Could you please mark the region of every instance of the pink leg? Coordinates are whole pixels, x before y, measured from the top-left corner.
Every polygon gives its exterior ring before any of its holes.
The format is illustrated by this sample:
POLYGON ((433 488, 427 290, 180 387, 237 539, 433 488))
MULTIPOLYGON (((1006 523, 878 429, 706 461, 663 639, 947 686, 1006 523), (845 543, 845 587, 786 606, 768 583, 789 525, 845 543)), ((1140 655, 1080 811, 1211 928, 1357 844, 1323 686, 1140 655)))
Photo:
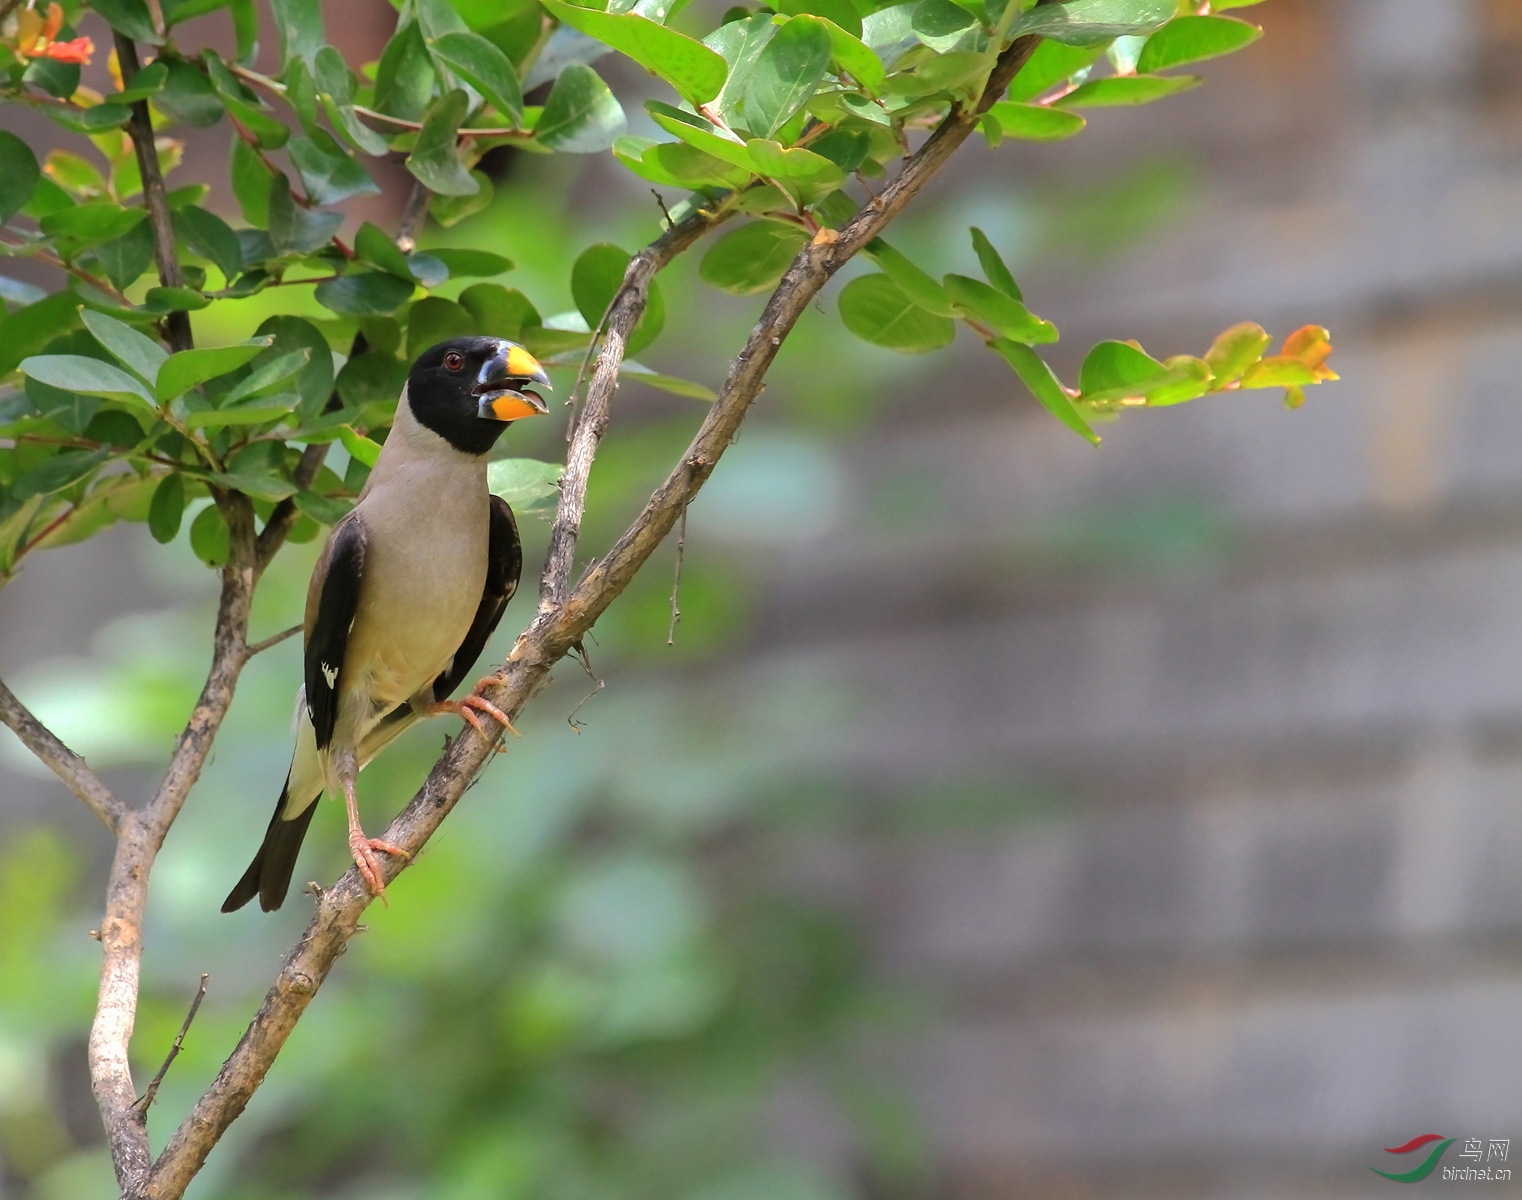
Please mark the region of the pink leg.
POLYGON ((374 895, 387 905, 385 887, 380 875, 380 865, 375 856, 376 851, 410 859, 410 855, 403 849, 386 841, 367 837, 360 824, 355 793, 355 785, 352 777, 344 777, 343 783, 349 828, 349 844, 355 863, 374 895))

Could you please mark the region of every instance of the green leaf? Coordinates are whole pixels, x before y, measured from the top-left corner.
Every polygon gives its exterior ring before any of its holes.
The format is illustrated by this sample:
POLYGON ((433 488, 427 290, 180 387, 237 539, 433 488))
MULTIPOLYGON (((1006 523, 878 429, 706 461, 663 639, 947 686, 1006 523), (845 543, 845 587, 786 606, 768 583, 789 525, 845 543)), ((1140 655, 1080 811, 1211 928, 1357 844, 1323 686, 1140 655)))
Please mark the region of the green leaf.
MULTIPOLYGON (((590 247, 580 255, 573 266, 571 284, 573 298, 589 329, 596 330, 622 283, 630 258, 626 252, 612 243, 599 243, 590 247)), ((664 303, 656 283, 652 280, 648 291, 646 307, 639 321, 631 332, 625 349, 628 355, 636 354, 656 339, 665 323, 664 303)))
POLYGON ((214 87, 204 71, 184 59, 170 58, 165 60, 168 72, 164 87, 154 100, 154 105, 174 121, 192 127, 208 127, 220 120, 226 111, 214 87))
POLYGON ((986 324, 1003 337, 1022 343, 1050 343, 1058 340, 1058 331, 1053 324, 1032 314, 1022 303, 978 280, 949 273, 943 282, 954 306, 961 312, 986 324))
POLYGON ((125 208, 110 201, 101 200, 75 206, 46 215, 39 222, 42 231, 50 237, 67 237, 89 244, 95 244, 121 237, 146 216, 145 210, 138 208, 125 208))
POLYGON ((970 232, 974 248, 987 281, 995 288, 1017 301, 1023 301, 1023 296, 1013 276, 997 251, 981 229, 972 226, 970 232))
POLYGON ((449 271, 443 262, 431 253, 419 251, 407 255, 406 260, 411 276, 419 285, 431 289, 441 284, 449 278, 449 271))
POLYGON ((356 80, 342 56, 332 46, 322 46, 313 59, 314 84, 319 98, 334 128, 359 149, 373 156, 385 155, 390 148, 387 140, 360 121, 353 107, 356 90, 356 80))
POLYGON ((382 447, 377 443, 359 434, 350 427, 346 426, 340 428, 339 439, 347 452, 366 466, 373 468, 379 457, 382 447))
POLYGON ((17 478, 10 490, 15 500, 23 500, 64 490, 88 478, 105 463, 111 452, 110 447, 101 447, 93 451, 65 450, 42 462, 17 478))
POLYGON ((426 297, 415 302, 409 311, 407 326, 407 359, 414 360, 430 347, 448 339, 477 333, 474 320, 469 311, 460 304, 440 297, 426 297))
POLYGON ((1066 426, 1097 447, 1101 441, 1074 406, 1071 399, 1049 366, 1027 345, 1001 338, 989 343, 990 347, 1006 359, 1038 402, 1066 426))
POLYGON ((154 385, 154 392, 159 401, 166 402, 211 379, 233 371, 273 344, 273 337, 263 336, 225 347, 191 349, 172 354, 161 367, 154 385))
POLYGON ((150 533, 157 542, 166 544, 174 540, 180 529, 184 509, 185 495, 183 478, 176 472, 172 471, 165 475, 154 491, 149 510, 148 523, 150 533))
POLYGON ((352 509, 352 502, 340 499, 322 496, 309 490, 300 490, 292 497, 298 509, 323 525, 331 525, 342 519, 352 509))
POLYGON ((994 103, 987 115, 995 120, 1004 136, 1022 140, 1055 141, 1071 137, 1083 129, 1086 123, 1082 116, 1053 107, 1008 101, 994 103))
POLYGON ((670 84, 682 97, 695 106, 707 103, 719 94, 728 73, 728 66, 720 55, 702 43, 634 12, 613 14, 576 6, 557 0, 543 0, 544 6, 565 24, 623 53, 670 84))
POLYGON ((1172 20, 1148 39, 1137 62, 1137 71, 1145 74, 1224 55, 1237 51, 1256 41, 1262 34, 1261 28, 1236 18, 1213 15, 1185 15, 1172 20))
POLYGON ((124 105, 147 99, 154 98, 163 90, 168 78, 168 66, 162 61, 156 60, 140 70, 133 78, 131 84, 119 92, 107 93, 102 102, 124 105))
POLYGON ((864 133, 843 129, 833 129, 810 141, 808 151, 830 160, 846 174, 853 172, 865 159, 870 146, 869 138, 864 133))
POLYGON ((947 0, 921 0, 914 8, 912 29, 916 39, 939 54, 955 51, 976 51, 981 48, 977 43, 981 33, 980 20, 963 5, 947 0))
POLYGON ((361 226, 354 239, 354 250, 357 258, 411 284, 414 279, 406 256, 390 236, 373 223, 366 221, 361 226))
POLYGON ((1150 103, 1197 86, 1203 81, 1197 76, 1169 76, 1133 75, 1129 76, 1115 76, 1088 81, 1053 103, 1064 108, 1127 106, 1150 103))
POLYGON ((784 148, 775 141, 757 138, 747 142, 746 150, 759 173, 773 180, 786 190, 800 204, 806 206, 837 190, 845 181, 845 173, 832 161, 803 147, 784 148))
POLYGON ((231 187, 245 220, 256 228, 265 228, 269 223, 269 201, 275 172, 236 132, 232 137, 229 155, 229 166, 231 187))
POLYGON ((189 537, 192 550, 199 559, 208 566, 219 567, 227 562, 230 552, 230 534, 224 518, 214 503, 204 507, 192 522, 189 537))
POLYGON ((136 406, 156 407, 156 401, 143 383, 116 367, 98 359, 78 355, 66 354, 27 357, 20 364, 20 370, 29 377, 61 390, 117 400, 136 406))
POLYGON ((270 393, 304 369, 312 358, 310 348, 304 347, 299 350, 278 354, 260 363, 239 383, 218 402, 221 407, 229 407, 248 399, 270 393))
POLYGON ((288 177, 283 173, 277 173, 270 185, 268 207, 268 234, 277 253, 308 253, 328 244, 342 223, 342 212, 309 209, 297 205, 292 195, 288 177))
POLYGON ((729 69, 728 77, 714 102, 714 106, 727 121, 737 122, 743 114, 743 96, 745 87, 756 60, 778 29, 768 13, 759 13, 744 19, 726 23, 704 39, 704 44, 717 52, 725 59, 729 69))
POLYGON ((1167 23, 1177 12, 1177 0, 1066 0, 1062 3, 1041 5, 1026 12, 1015 22, 1014 35, 1038 34, 1046 38, 1071 45, 1088 46, 1122 36, 1152 32, 1167 23))
POLYGON ((597 153, 609 149, 615 140, 625 132, 627 124, 623 110, 607 86, 592 68, 582 63, 571 63, 557 78, 534 130, 535 141, 551 149, 571 153, 597 153))
POLYGON ((157 46, 163 43, 163 37, 156 31, 146 3, 142 0, 91 0, 90 7, 96 12, 114 29, 134 40, 157 46))
POLYGON ((1150 390, 1174 379, 1172 371, 1129 343, 1111 340, 1098 343, 1087 353, 1080 371, 1080 401, 1084 403, 1102 403, 1143 396, 1150 390))
POLYGON ((462 89, 454 89, 434 102, 427 111, 413 150, 406 160, 407 167, 417 179, 433 191, 446 195, 471 195, 480 189, 461 160, 457 148, 458 128, 468 109, 468 97, 462 89))
POLYGON ((626 359, 621 366, 621 376, 672 394, 709 403, 716 401, 717 397, 713 390, 697 382, 677 377, 661 374, 626 359))
POLYGON ((813 17, 802 16, 789 19, 761 50, 748 76, 742 102, 745 124, 754 135, 769 138, 800 110, 818 88, 828 71, 832 50, 830 36, 823 22, 813 17))
POLYGON ((410 277, 403 280, 383 270, 352 273, 318 284, 314 293, 317 301, 334 312, 358 315, 386 315, 394 312, 413 295, 415 284, 410 277))
POLYGON ((174 212, 173 217, 176 233, 192 251, 211 261, 230 282, 242 270, 242 250, 237 234, 219 217, 207 210, 190 204, 174 212))
POLYGON ((154 313, 165 313, 177 311, 194 311, 207 307, 211 301, 197 290, 187 287, 171 287, 157 286, 149 288, 145 294, 142 308, 154 313))
POLYGON ((326 340, 318 329, 306 319, 289 315, 279 315, 268 318, 260 325, 255 333, 274 337, 273 346, 254 358, 252 365, 255 373, 280 356, 305 350, 309 359, 297 376, 296 389, 302 397, 304 417, 309 420, 321 412, 332 394, 334 383, 333 356, 326 340))
POLYGON ((1319 382, 1315 371, 1298 358, 1285 355, 1263 357, 1249 366, 1241 376, 1240 384, 1243 389, 1278 387, 1307 386, 1319 382))
POLYGON ((558 493, 559 481, 565 470, 564 465, 531 459, 501 459, 488 465, 488 486, 490 491, 513 506, 530 509, 538 501, 558 493))
POLYGON ((345 407, 357 408, 367 404, 395 404, 408 377, 408 365, 388 354, 371 352, 358 355, 350 359, 339 372, 335 386, 345 407))
POLYGON ((525 328, 539 326, 542 320, 531 302, 519 290, 506 288, 499 284, 482 283, 473 285, 460 294, 458 301, 471 315, 477 332, 483 335, 503 337, 519 341, 525 328))
POLYGON ((283 146, 290 136, 289 128, 260 103, 257 97, 247 90, 213 51, 208 50, 203 54, 209 77, 223 105, 231 116, 254 137, 261 149, 277 149, 283 146))
POLYGON ((379 194, 380 189, 365 169, 341 147, 333 137, 321 128, 315 128, 311 137, 296 137, 285 148, 302 181, 303 188, 311 202, 321 205, 335 204, 355 196, 379 194))
POLYGON ((700 263, 700 276, 709 284, 733 295, 748 295, 771 290, 781 278, 797 253, 808 241, 808 234, 798 227, 771 221, 755 221, 727 233, 708 249, 700 263))
POLYGON ((926 353, 949 345, 955 337, 955 323, 949 319, 930 312, 918 305, 886 275, 870 274, 851 280, 840 293, 839 313, 848 330, 865 341, 903 353, 926 353))
POLYGON ((25 357, 43 349, 58 336, 79 327, 80 297, 73 292, 60 291, 16 311, 0 322, 0 376, 9 375, 25 357))
POLYGON ((440 226, 448 228, 485 209, 491 204, 494 194, 494 188, 491 178, 482 171, 473 169, 469 175, 476 184, 479 190, 473 194, 464 196, 436 196, 430 205, 429 214, 440 226))
POLYGON ((43 168, 46 175, 75 196, 87 199, 96 199, 106 197, 109 189, 106 179, 94 164, 78 155, 58 149, 48 151, 43 168))
POLYGON ((1250 365, 1259 360, 1273 339, 1259 324, 1244 321, 1228 329, 1217 336, 1204 358, 1213 375, 1212 390, 1218 390, 1239 379, 1250 365))
POLYGON ((518 78, 512 63, 498 47, 477 33, 456 31, 443 34, 430 44, 435 56, 468 82, 514 127, 520 126, 523 114, 523 102, 518 78))
POLYGON ((21 210, 31 196, 41 174, 37 160, 27 143, 13 134, 0 129, 0 222, 7 220, 21 210))
POLYGON ((646 101, 646 108, 654 121, 662 128, 698 149, 751 174, 759 173, 745 145, 718 132, 718 127, 701 117, 686 113, 657 101, 646 101))
POLYGON ((121 236, 94 248, 93 254, 117 289, 124 289, 137 280, 152 264, 154 253, 154 240, 149 221, 142 221, 121 236))
POLYGON ((1146 394, 1147 404, 1155 407, 1168 406, 1194 399, 1209 392, 1213 376, 1209 366, 1204 360, 1186 355, 1180 355, 1168 358, 1164 365, 1169 368, 1173 378, 1148 390, 1146 394))
POLYGON ((407 120, 418 120, 427 108, 433 89, 435 74, 419 24, 411 21, 396 33, 387 44, 377 66, 374 105, 381 112, 407 120))
POLYGON ((104 314, 88 309, 82 309, 80 316, 86 328, 103 347, 142 379, 151 387, 168 355, 158 343, 124 323, 104 314))
POLYGON ((283 67, 292 57, 299 57, 310 63, 326 42, 319 0, 271 0, 270 8, 279 34, 280 60, 283 67))
POLYGON ((910 300, 927 311, 943 317, 955 316, 955 311, 944 287, 881 238, 875 238, 865 247, 865 251, 889 279, 893 281, 910 300))
POLYGON ((860 39, 862 31, 861 16, 850 0, 779 0, 777 11, 789 16, 811 15, 830 22, 854 39, 860 39))
POLYGON ((264 424, 280 420, 289 415, 300 399, 293 392, 266 398, 266 403, 196 411, 189 414, 184 421, 187 428, 215 429, 229 427, 264 424))
MULTIPOLYGON (((870 93, 878 96, 885 86, 886 70, 878 55, 847 28, 818 14, 830 37, 832 57, 836 65, 852 76, 870 93)), ((811 4, 819 0, 809 0, 811 4)))
POLYGON ((514 269, 513 261, 501 255, 483 250, 467 249, 431 248, 427 252, 444 264, 451 278, 494 276, 514 269))

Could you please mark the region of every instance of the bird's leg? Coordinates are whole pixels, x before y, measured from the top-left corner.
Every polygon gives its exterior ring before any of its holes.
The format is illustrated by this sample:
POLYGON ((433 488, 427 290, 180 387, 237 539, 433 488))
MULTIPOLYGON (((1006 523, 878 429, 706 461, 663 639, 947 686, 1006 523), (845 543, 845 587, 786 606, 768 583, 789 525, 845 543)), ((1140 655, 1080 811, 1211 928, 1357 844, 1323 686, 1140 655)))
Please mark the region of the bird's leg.
POLYGON ((478 710, 490 716, 516 737, 522 737, 511 723, 507 714, 479 694, 480 689, 497 678, 493 675, 486 675, 478 681, 472 693, 457 701, 442 701, 435 704, 428 710, 430 715, 441 715, 458 714, 479 732, 485 734, 486 730, 473 710, 478 710))
POLYGON ((380 875, 380 865, 373 852, 378 851, 410 859, 410 855, 400 847, 380 839, 368 838, 360 824, 355 789, 355 771, 340 770, 347 811, 349 830, 349 846, 356 865, 374 895, 387 905, 385 887, 380 875))

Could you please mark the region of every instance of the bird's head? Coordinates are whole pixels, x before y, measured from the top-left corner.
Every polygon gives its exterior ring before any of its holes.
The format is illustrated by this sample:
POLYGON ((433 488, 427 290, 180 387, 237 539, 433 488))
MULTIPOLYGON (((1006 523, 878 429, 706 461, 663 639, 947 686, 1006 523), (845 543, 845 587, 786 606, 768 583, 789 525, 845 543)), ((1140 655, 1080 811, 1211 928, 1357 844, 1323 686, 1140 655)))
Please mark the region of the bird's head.
POLYGON ((465 454, 486 454, 508 423, 521 418, 549 413, 545 401, 528 384, 550 385, 543 368, 524 347, 502 338, 477 336, 452 339, 433 346, 417 358, 408 377, 407 398, 416 419, 465 454))

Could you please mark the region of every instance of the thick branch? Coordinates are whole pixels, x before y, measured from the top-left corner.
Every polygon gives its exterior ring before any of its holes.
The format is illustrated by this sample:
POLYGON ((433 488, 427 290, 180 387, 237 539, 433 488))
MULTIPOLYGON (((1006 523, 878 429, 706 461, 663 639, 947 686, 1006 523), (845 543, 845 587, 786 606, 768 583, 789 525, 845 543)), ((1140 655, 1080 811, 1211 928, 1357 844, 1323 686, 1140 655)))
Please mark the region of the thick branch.
POLYGON ((108 883, 100 939, 104 951, 96 1014, 87 1047, 92 1083, 123 1195, 135 1199, 148 1194, 151 1159, 145 1128, 146 1111, 138 1104, 128 1057, 139 993, 143 918, 151 869, 166 835, 205 764, 215 736, 231 702, 237 678, 247 658, 246 635, 255 574, 254 514, 248 498, 238 493, 218 493, 216 498, 229 527, 230 558, 222 571, 222 589, 214 637, 212 666, 189 722, 175 744, 168 769, 151 803, 123 819, 108 883))
MULTIPOLYGON (((132 116, 127 126, 138 162, 145 204, 154 239, 156 265, 160 282, 165 287, 183 287, 184 280, 175 250, 175 237, 162 174, 159 167, 151 118, 146 99, 130 105, 132 116)), ((193 343, 188 312, 172 311, 164 319, 164 330, 172 351, 191 349, 193 343)), ((134 41, 118 31, 113 36, 124 86, 129 86, 140 68, 134 41)))
MULTIPOLYGON (((630 529, 560 604, 569 577, 591 458, 606 422, 626 339, 642 312, 650 276, 719 218, 699 214, 674 228, 631 262, 608 324, 608 340, 589 391, 587 409, 574 436, 535 622, 515 643, 497 679, 484 693, 510 716, 516 716, 546 680, 551 667, 577 643, 655 549, 704 482, 735 434, 776 352, 802 311, 839 267, 884 228, 965 139, 1035 49, 1039 38, 1018 39, 1001 56, 975 109, 953 110, 892 183, 837 234, 826 229, 801 251, 772 296, 688 451, 630 529)), ((232 1055, 174 1135, 152 1170, 154 1194, 167 1200, 180 1196, 224 1131, 241 1114, 355 929, 372 896, 355 869, 318 897, 316 913, 232 1055)), ((453 742, 410 803, 385 832, 385 838, 416 856, 491 756, 497 738, 466 731, 453 742)), ((410 862, 389 856, 381 865, 388 882, 410 862)))
POLYGON ((561 497, 552 529, 541 586, 540 613, 546 613, 562 602, 568 590, 576 543, 584 513, 585 492, 597 446, 606 428, 629 335, 644 311, 650 282, 656 273, 729 215, 728 209, 716 213, 699 210, 668 230, 630 260, 622 283, 605 317, 603 341, 583 412, 572 435, 565 472, 560 483, 561 497))
POLYGON ((84 758, 74 753, 46 728, 4 684, 0 681, 0 722, 10 728, 28 749, 45 765, 114 833, 129 810, 102 782, 88 766, 84 758))

